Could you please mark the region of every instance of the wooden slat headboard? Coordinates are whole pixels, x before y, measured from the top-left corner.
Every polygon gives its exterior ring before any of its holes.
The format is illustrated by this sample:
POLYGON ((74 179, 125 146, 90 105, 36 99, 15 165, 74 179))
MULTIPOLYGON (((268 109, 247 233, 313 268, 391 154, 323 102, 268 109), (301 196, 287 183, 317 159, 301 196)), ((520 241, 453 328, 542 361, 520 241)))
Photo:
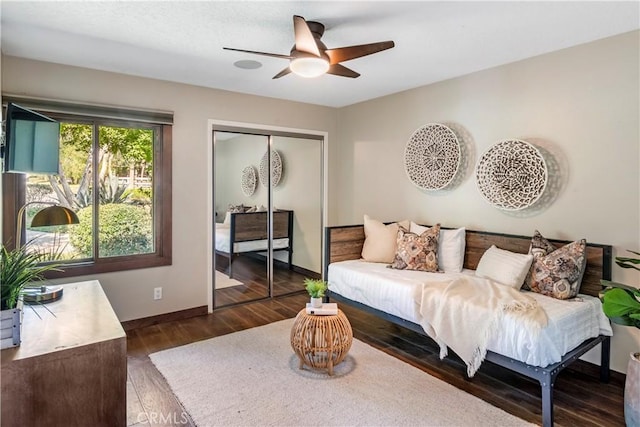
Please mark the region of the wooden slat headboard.
MULTIPOLYGON (((267 239, 268 229, 268 219, 267 212, 253 212, 249 213, 231 213, 231 226, 233 237, 233 242, 238 242, 260 240, 267 239)), ((273 237, 274 239, 291 237, 293 211, 287 210, 279 210, 273 212, 273 220, 274 230, 273 237)))
MULTIPOLYGON (((527 253, 532 237, 466 230, 466 242, 464 268, 471 269, 476 269, 479 261, 484 252, 493 245, 512 252, 527 253)), ((361 258, 361 253, 365 238, 363 225, 326 227, 325 231, 326 251, 324 273, 326 279, 329 263, 361 258)), ((580 291, 581 293, 596 296, 603 289, 600 283, 601 279, 611 280, 612 246, 606 245, 587 243, 587 264, 580 291)), ((569 241, 557 240, 550 240, 557 248, 570 242, 569 241)))

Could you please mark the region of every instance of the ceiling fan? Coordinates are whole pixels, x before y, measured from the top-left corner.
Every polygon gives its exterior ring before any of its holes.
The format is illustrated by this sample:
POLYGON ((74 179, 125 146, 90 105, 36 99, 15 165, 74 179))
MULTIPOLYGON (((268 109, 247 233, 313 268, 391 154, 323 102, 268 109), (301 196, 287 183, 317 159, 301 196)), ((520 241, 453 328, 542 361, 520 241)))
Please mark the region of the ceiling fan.
POLYGON ((289 66, 281 71, 272 78, 276 79, 285 76, 291 72, 304 77, 316 77, 326 73, 344 77, 357 78, 360 74, 340 64, 342 62, 361 57, 395 47, 394 41, 388 41, 330 49, 321 41, 325 28, 323 24, 313 21, 306 21, 302 16, 293 15, 295 38, 295 44, 292 48, 289 55, 261 52, 224 47, 223 49, 273 57, 291 60, 289 66))

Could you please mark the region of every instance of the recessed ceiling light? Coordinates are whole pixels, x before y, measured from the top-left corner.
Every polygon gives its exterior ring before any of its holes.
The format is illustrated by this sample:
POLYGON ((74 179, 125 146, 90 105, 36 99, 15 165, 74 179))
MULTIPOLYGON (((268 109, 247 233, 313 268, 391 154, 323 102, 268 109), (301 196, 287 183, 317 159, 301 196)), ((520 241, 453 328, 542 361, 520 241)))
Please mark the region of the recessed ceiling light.
POLYGON ((235 66, 242 69, 256 69, 261 67, 262 63, 259 62, 254 60, 239 60, 234 63, 234 67, 235 66))

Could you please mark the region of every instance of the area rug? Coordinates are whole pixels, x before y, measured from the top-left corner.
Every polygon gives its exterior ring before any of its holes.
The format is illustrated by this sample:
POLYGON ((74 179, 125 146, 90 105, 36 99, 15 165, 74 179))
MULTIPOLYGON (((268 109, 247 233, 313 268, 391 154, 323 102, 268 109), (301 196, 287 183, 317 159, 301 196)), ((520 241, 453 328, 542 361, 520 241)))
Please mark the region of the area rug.
POLYGON ((150 358, 167 380, 174 393, 199 427, 216 426, 502 426, 532 425, 354 338, 348 357, 335 368, 334 376, 330 377, 325 373, 299 369, 298 361, 290 346, 290 330, 294 319, 290 319, 151 354, 150 358))
POLYGON ((215 270, 215 288, 218 289, 226 288, 234 286, 243 285, 243 283, 237 280, 231 278, 227 275, 219 271, 215 270))

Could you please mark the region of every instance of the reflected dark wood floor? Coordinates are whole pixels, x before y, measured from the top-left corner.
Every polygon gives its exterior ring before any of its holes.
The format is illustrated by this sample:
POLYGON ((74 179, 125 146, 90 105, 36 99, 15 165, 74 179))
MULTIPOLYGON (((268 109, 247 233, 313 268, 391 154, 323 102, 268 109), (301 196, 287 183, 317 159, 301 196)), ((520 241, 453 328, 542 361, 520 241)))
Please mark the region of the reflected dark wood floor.
MULTIPOLYGON (((266 258, 257 256, 240 255, 233 258, 233 278, 244 284, 215 290, 215 307, 220 307, 232 304, 242 303, 268 297, 266 258)), ((308 276, 288 269, 283 263, 274 264, 273 283, 274 296, 280 296, 303 291, 303 280, 308 276)), ((228 258, 216 254, 216 266, 218 271, 227 274, 228 258)))
MULTIPOLYGON (((299 294, 214 310, 213 314, 136 329, 128 332, 128 350, 130 389, 140 399, 129 403, 129 425, 193 425, 161 375, 147 356, 154 352, 293 317, 307 301, 306 293, 299 294), (175 419, 181 422, 166 422, 175 419)), ((355 337, 385 352, 531 423, 539 424, 541 411, 540 386, 536 382, 486 362, 472 380, 467 379, 462 362, 454 357, 439 360, 437 346, 427 338, 345 305, 340 305, 351 322, 355 337)), ((611 382, 603 385, 598 379, 598 368, 580 360, 558 376, 555 392, 555 414, 556 426, 623 426, 623 375, 613 372, 611 382)))

